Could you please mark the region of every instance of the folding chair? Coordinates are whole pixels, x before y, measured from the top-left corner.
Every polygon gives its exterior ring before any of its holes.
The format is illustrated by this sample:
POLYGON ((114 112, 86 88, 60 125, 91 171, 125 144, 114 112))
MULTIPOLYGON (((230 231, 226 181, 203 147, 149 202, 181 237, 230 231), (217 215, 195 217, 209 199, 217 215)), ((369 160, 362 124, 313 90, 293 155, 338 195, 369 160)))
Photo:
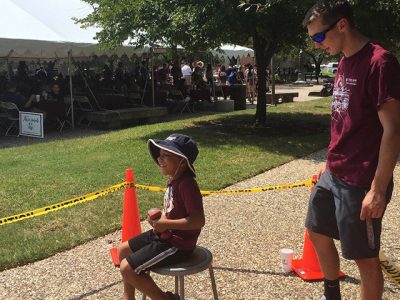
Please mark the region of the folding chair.
POLYGON ((177 110, 181 111, 180 112, 181 115, 185 110, 191 113, 193 113, 193 112, 190 107, 191 99, 188 95, 186 98, 185 98, 180 90, 172 89, 171 89, 168 94, 168 98, 172 99, 175 104, 176 102, 177 106, 177 110))
MULTIPOLYGON (((216 98, 216 99, 220 99, 218 98, 221 97, 225 99, 226 99, 225 94, 224 96, 224 92, 221 86, 219 85, 214 84, 214 94, 216 98)), ((211 94, 213 95, 212 91, 211 94)))
MULTIPOLYGON (((82 124, 81 123, 85 118, 88 112, 92 112, 95 111, 88 97, 84 96, 75 96, 74 98, 74 102, 76 105, 75 107, 77 111, 78 111, 82 114, 81 115, 79 119, 78 124, 82 124)), ((87 126, 89 127, 91 123, 89 120, 87 126)))
POLYGON ((71 101, 70 97, 64 97, 64 103, 68 108, 66 111, 64 119, 57 118, 57 122, 59 123, 59 132, 61 133, 63 130, 66 124, 68 124, 72 129, 72 124, 70 120, 69 119, 71 118, 71 114, 72 110, 71 101))
POLYGON ((4 102, 0 101, 0 108, 2 112, 2 115, 9 121, 9 125, 6 131, 5 136, 14 136, 19 137, 20 134, 19 129, 19 110, 15 103, 8 102, 4 102), (19 133, 16 135, 9 135, 9 132, 13 129, 14 129, 19 133))

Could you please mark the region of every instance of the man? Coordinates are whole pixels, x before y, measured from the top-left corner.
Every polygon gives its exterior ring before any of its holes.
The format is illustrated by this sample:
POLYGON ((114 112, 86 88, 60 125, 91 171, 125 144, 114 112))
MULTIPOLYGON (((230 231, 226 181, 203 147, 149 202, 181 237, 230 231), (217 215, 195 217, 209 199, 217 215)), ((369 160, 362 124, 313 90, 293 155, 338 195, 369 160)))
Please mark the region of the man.
POLYGON ((16 104, 19 110, 24 111, 30 111, 33 102, 33 98, 29 98, 28 100, 18 92, 17 91, 17 85, 13 82, 9 82, 6 86, 6 91, 2 96, 2 100, 6 102, 10 102, 16 104))
POLYGON ((316 249, 322 270, 325 276, 325 293, 320 299, 341 299, 338 277, 339 269, 339 255, 332 239, 340 239, 343 258, 354 260, 359 268, 361 280, 361 299, 381 299, 383 291, 383 278, 378 259, 382 218, 393 189, 393 174, 400 148, 400 67, 396 58, 380 46, 372 42, 355 28, 352 8, 348 1, 340 0, 320 0, 308 11, 303 22, 315 44, 315 48, 320 48, 332 55, 342 54, 335 80, 332 102, 331 131, 331 139, 328 149, 326 165, 321 169, 319 180, 311 196, 306 222, 310 237, 316 249))
POLYGON ((184 63, 181 68, 182 73, 183 77, 185 80, 185 84, 186 86, 190 86, 192 82, 191 80, 192 72, 192 68, 186 63, 184 63))

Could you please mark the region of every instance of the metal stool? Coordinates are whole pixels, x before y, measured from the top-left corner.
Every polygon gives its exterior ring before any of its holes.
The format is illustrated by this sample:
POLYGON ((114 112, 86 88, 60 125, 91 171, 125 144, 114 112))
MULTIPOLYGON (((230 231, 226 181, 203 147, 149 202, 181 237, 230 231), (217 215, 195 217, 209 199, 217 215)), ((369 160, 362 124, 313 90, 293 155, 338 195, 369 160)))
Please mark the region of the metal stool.
MULTIPOLYGON (((149 271, 162 275, 175 276, 175 293, 179 294, 181 300, 184 300, 184 276, 193 274, 198 273, 207 269, 208 267, 212 286, 214 300, 218 300, 217 288, 216 286, 213 268, 212 265, 212 254, 209 250, 205 248, 200 246, 196 246, 196 248, 191 256, 187 259, 179 263, 165 266, 161 267, 151 268, 149 271)), ((142 300, 146 300, 146 296, 142 294, 142 300)))

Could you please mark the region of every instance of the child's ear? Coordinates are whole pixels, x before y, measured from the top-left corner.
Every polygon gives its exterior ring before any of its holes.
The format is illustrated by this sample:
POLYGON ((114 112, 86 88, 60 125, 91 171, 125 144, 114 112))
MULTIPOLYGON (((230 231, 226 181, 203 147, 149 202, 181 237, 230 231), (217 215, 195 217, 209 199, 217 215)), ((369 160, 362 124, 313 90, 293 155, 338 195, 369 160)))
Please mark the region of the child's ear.
POLYGON ((188 165, 188 161, 185 159, 183 159, 182 166, 186 167, 186 168, 190 167, 188 165))

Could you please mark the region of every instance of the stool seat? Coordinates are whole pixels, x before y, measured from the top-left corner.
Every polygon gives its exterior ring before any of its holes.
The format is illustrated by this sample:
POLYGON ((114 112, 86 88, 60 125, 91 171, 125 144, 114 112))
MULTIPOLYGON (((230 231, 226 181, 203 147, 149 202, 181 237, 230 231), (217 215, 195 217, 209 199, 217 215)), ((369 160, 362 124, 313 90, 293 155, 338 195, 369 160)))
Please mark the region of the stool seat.
MULTIPOLYGON (((192 254, 187 258, 181 262, 160 267, 154 267, 147 270, 148 273, 153 272, 162 275, 167 275, 175 277, 175 293, 179 294, 181 300, 185 300, 184 283, 184 276, 194 274, 208 269, 210 277, 214 300, 218 300, 218 295, 217 290, 212 263, 213 259, 212 253, 207 249, 197 245, 192 254)), ((142 300, 146 300, 146 296, 142 294, 142 300)))
POLYGON ((197 246, 191 255, 185 260, 178 263, 160 267, 151 268, 151 271, 158 274, 163 275, 177 276, 181 276, 193 274, 200 272, 209 268, 212 263, 212 258, 213 260, 212 254, 209 250, 201 246, 197 246))

